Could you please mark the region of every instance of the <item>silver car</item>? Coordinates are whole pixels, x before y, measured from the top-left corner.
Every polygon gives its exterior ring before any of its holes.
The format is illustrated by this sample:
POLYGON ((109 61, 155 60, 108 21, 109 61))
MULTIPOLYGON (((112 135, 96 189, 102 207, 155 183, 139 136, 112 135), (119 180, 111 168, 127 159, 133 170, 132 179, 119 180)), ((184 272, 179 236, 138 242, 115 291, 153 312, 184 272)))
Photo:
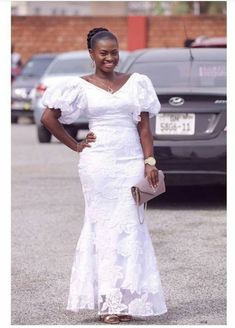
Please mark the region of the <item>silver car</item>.
MULTIPOLYGON (((37 133, 39 142, 43 143, 51 141, 51 133, 41 124, 40 120, 43 112, 45 108, 42 103, 42 98, 43 94, 47 88, 66 79, 70 77, 87 75, 92 73, 93 69, 91 63, 91 59, 87 50, 79 50, 81 51, 67 52, 58 55, 50 65, 45 72, 40 81, 36 89, 36 92, 33 101, 34 117, 37 128, 37 133)), ((69 125, 63 125, 66 130, 70 133, 70 135, 76 138, 79 129, 88 129, 88 121, 87 117, 82 115, 79 117, 79 121, 69 125)), ((127 57, 129 53, 128 51, 120 51, 120 62, 122 63, 127 57)))
POLYGON ((28 117, 33 120, 32 99, 35 91, 35 87, 43 74, 47 68, 56 56, 56 53, 44 53, 33 55, 26 63, 23 68, 21 72, 12 83, 11 94, 11 123, 17 123, 19 117, 28 117))

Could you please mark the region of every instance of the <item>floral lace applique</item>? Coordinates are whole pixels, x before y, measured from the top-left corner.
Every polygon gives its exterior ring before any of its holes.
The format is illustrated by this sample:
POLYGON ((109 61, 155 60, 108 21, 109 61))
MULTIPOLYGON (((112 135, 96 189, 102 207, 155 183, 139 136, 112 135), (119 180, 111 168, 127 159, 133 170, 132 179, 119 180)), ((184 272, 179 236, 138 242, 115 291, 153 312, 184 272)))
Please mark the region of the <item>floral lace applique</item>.
POLYGON ((138 298, 137 298, 130 302, 129 307, 128 305, 129 312, 134 314, 135 315, 142 315, 144 312, 145 314, 146 315, 153 315, 154 313, 152 307, 152 303, 151 303, 147 301, 148 297, 148 294, 145 294, 138 298))
POLYGON ((109 293, 105 295, 105 300, 102 306, 101 311, 104 312, 112 313, 113 314, 122 312, 122 311, 127 309, 127 307, 125 304, 121 303, 122 299, 122 294, 119 289, 114 289, 109 292, 109 293))

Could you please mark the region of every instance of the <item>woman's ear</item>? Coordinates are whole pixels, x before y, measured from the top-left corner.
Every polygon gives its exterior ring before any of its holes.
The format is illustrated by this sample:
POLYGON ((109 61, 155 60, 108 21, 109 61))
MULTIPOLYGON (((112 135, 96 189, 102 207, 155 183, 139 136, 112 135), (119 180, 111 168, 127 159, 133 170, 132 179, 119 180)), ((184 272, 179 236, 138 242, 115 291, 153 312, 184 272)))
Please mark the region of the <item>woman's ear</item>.
POLYGON ((94 61, 93 54, 93 50, 92 49, 88 49, 90 56, 92 61, 94 61))

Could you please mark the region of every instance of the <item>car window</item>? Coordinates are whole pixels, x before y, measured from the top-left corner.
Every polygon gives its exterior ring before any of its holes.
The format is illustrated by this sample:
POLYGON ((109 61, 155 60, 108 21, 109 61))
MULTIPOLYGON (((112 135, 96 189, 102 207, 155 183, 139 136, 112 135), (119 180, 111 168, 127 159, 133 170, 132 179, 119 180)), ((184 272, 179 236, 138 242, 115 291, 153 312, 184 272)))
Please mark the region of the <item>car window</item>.
POLYGON ((193 64, 192 81, 192 86, 199 86, 204 87, 202 86, 215 87, 225 87, 226 85, 226 63, 224 62, 197 62, 193 64))
POLYGON ((33 58, 33 59, 28 61, 25 65, 22 71, 21 75, 26 76, 34 77, 38 77, 42 76, 44 72, 50 63, 52 62, 53 58, 33 58))
POLYGON ((129 68, 128 72, 130 73, 137 72, 142 74, 146 74, 152 81, 155 87, 159 88, 172 87, 202 87, 206 86, 211 87, 222 87, 226 86, 226 69, 225 62, 193 62, 193 64, 190 62, 170 62, 148 63, 136 62, 129 68))
POLYGON ((136 72, 147 75, 152 81, 155 87, 165 87, 184 86, 188 86, 189 82, 189 76, 190 66, 188 62, 185 63, 181 62, 174 63, 172 62, 162 63, 164 62, 158 63, 137 63, 139 62, 133 64, 129 70, 130 73, 136 72))
POLYGON ((89 58, 74 58, 72 59, 59 59, 57 60, 51 65, 47 71, 47 75, 62 74, 80 74, 92 72, 91 61, 89 58))

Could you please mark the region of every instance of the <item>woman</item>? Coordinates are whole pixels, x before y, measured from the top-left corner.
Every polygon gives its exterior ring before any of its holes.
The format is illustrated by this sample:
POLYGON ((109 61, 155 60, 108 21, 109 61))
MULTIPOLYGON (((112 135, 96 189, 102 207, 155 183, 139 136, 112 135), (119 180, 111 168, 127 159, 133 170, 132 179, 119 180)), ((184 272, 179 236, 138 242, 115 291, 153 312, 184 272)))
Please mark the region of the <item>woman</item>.
MULTIPOLYGON (((50 88, 45 92, 43 102, 47 107, 42 117, 41 121, 52 133, 58 139, 74 151, 80 154, 78 169, 85 200, 85 212, 84 225, 78 243, 72 269, 69 298, 67 309, 76 312, 82 309, 97 309, 101 320, 106 323, 117 323, 132 320, 134 315, 138 316, 159 315, 166 312, 166 308, 154 251, 147 227, 139 223, 137 208, 131 193, 131 187, 146 175, 151 185, 156 186, 158 181, 158 173, 153 156, 153 143, 149 123, 149 115, 153 116, 159 111, 160 105, 152 84, 147 76, 136 73, 131 75, 115 72, 119 59, 118 42, 116 37, 105 28, 95 28, 89 32, 87 39, 88 49, 92 60, 95 66, 95 74, 74 78, 50 88), (80 114, 85 112, 89 120, 89 132, 84 140, 79 143, 66 132, 60 123, 69 124, 78 119, 80 114)), ((141 211, 142 219, 144 214, 142 206, 141 211)))

